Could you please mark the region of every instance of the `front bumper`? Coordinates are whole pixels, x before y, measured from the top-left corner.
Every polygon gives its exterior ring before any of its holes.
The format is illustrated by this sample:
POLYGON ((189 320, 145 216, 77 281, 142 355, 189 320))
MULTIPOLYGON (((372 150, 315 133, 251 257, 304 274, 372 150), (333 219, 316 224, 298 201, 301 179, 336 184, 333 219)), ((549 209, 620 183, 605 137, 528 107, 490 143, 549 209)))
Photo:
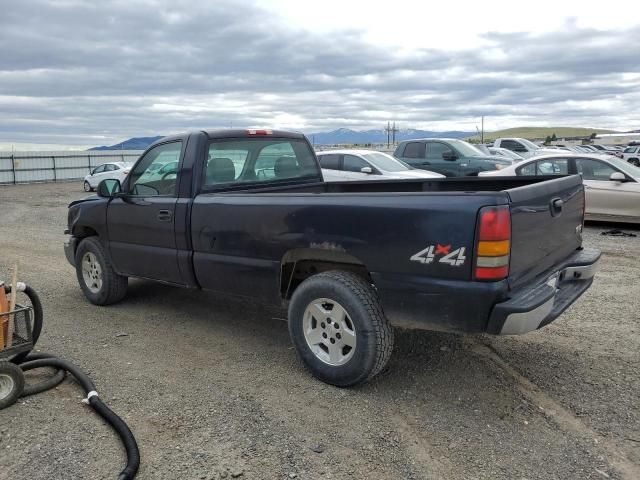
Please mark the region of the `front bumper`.
POLYGON ((75 267, 75 255, 78 239, 71 236, 64 242, 64 250, 66 258, 71 265, 75 267))
POLYGON ((509 300, 496 304, 491 313, 487 329, 488 333, 504 335, 516 335, 526 333, 549 324, 568 308, 576 299, 590 287, 598 267, 601 252, 596 249, 583 249, 573 255, 555 272, 536 285, 519 291, 509 300))

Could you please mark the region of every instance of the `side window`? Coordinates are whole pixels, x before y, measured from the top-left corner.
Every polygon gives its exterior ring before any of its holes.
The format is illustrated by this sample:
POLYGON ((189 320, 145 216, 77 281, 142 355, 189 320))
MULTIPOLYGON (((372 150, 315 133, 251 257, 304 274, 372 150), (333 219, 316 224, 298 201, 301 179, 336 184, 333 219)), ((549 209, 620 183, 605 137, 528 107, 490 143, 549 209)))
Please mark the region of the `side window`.
POLYGON ((248 139, 216 140, 210 144, 204 182, 204 186, 215 186, 221 184, 236 184, 277 181, 298 178, 319 178, 319 170, 312 150, 306 141, 297 139, 249 138, 248 139))
POLYGON ((421 142, 411 142, 406 144, 403 156, 405 158, 425 159, 425 143, 421 142))
POLYGON ((568 175, 568 160, 565 158, 554 158, 552 159, 540 160, 536 162, 536 175, 568 175))
POLYGON ((624 149, 623 153, 634 153, 635 151, 635 147, 629 147, 624 149))
POLYGON ((131 172, 129 178, 129 194, 145 196, 170 195, 174 195, 177 178, 177 167, 181 152, 182 146, 182 142, 178 141, 159 145, 153 148, 146 153, 131 172), (170 168, 163 170, 165 166, 174 164, 176 168, 170 168))
POLYGON ((584 158, 578 158, 576 162, 577 171, 582 175, 584 180, 609 180, 610 175, 618 170, 605 163, 597 160, 584 158))
POLYGON ((362 168, 371 166, 368 163, 359 157, 352 155, 344 155, 343 166, 343 171, 356 172, 360 172, 362 168))
POLYGON ((319 161, 321 166, 321 168, 335 170, 340 170, 340 156, 337 154, 327 154, 318 156, 319 161))
POLYGON ((103 164, 95 168, 92 172, 92 174, 95 174, 102 173, 105 171, 105 167, 107 167, 103 164))
POLYGON ((527 176, 535 176, 536 174, 536 162, 532 162, 525 165, 516 170, 516 174, 518 175, 527 176))
POLYGON ((446 145, 442 143, 438 142, 431 142, 427 144, 427 160, 443 160, 443 154, 448 153, 452 154, 454 153, 452 149, 446 145))
POLYGON ((118 170, 118 167, 115 165, 111 164, 107 164, 106 166, 105 164, 105 170, 106 172, 110 172, 113 171, 118 170))

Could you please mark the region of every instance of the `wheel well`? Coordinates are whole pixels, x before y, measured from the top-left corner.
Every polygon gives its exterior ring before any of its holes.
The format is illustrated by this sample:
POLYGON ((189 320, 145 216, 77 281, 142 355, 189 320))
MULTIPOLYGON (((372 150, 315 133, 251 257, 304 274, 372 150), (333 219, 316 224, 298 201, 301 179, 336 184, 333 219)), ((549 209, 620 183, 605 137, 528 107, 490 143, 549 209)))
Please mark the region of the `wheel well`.
POLYGON ((281 297, 286 300, 290 299, 296 288, 306 279, 318 273, 331 270, 350 271, 362 277, 369 282, 371 282, 371 277, 367 268, 359 259, 340 250, 324 249, 297 249, 289 252, 284 256, 281 265, 280 287, 281 297))

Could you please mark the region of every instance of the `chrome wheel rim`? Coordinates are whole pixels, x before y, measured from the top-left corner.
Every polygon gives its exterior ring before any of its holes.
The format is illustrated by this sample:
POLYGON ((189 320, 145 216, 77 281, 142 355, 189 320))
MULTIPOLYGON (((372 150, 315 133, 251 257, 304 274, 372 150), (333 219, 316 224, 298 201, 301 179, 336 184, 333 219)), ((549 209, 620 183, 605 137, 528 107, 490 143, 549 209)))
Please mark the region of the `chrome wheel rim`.
POLYGON ((13 391, 15 387, 14 381, 12 377, 6 374, 0 374, 0 400, 7 398, 13 391))
POLYGON ((341 366, 347 363, 354 355, 357 343, 355 326, 348 313, 338 302, 325 298, 320 298, 311 302, 305 310, 303 320, 303 331, 306 342, 314 356, 326 364, 333 366, 341 366))
POLYGON ((101 290, 103 282, 102 275, 102 269, 94 253, 86 252, 82 259, 82 273, 85 284, 92 293, 97 293, 101 290))
POLYGON ((85 192, 89 192, 91 189, 91 188, 90 184, 86 181, 84 183, 84 188, 85 192))

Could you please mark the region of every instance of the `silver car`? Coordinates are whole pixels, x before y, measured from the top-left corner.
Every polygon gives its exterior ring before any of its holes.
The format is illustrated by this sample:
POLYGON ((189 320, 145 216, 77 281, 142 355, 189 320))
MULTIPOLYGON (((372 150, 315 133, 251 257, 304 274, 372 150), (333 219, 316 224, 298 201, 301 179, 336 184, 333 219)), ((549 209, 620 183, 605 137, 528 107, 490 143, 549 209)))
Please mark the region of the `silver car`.
POLYGON ((586 207, 585 218, 589 220, 640 223, 640 169, 620 159, 609 155, 591 154, 576 154, 567 152, 563 154, 552 154, 534 157, 497 171, 480 172, 479 176, 520 176, 581 174, 585 187, 586 207))
POLYGON ((414 168, 391 155, 381 152, 369 150, 357 150, 343 149, 318 152, 317 155, 325 181, 376 180, 403 179, 423 179, 444 178, 442 174, 414 168))

